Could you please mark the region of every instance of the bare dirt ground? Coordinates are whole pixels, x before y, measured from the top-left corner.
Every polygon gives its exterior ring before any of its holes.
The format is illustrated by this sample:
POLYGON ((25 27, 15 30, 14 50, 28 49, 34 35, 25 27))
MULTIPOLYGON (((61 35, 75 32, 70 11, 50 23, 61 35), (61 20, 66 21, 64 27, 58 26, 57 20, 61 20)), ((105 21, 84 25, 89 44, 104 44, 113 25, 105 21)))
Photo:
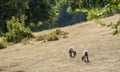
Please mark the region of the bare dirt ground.
MULTIPOLYGON (((68 32, 68 38, 57 40, 59 41, 43 42, 39 41, 37 42, 33 42, 29 44, 25 45, 22 43, 17 44, 10 46, 8 46, 8 48, 0 50, 0 72, 120 72, 120 37, 114 36, 112 36, 112 29, 107 27, 103 27, 96 24, 92 21, 88 21, 90 22, 86 22, 79 24, 62 28, 60 29, 67 32, 68 32), (90 58, 90 63, 85 63, 81 61, 81 55, 83 50, 85 50, 85 49, 89 50, 89 56, 90 54, 89 60, 90 58), (77 54, 76 58, 69 58, 68 53, 68 48, 71 47, 75 47, 77 54)), ((118 21, 119 18, 120 20, 120 14, 116 14, 116 15, 102 19, 101 20, 106 23, 114 22, 114 23, 118 21)), ((38 35, 42 33, 48 32, 49 31, 45 31, 41 32, 33 33, 36 35, 38 35)))

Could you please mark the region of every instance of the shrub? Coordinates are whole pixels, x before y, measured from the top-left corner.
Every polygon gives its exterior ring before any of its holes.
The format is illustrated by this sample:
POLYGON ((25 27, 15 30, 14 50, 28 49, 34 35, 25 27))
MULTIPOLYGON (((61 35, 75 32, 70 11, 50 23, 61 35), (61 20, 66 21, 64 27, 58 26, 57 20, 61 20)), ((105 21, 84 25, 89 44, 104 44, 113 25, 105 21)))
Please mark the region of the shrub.
POLYGON ((25 23, 21 21, 20 22, 18 18, 12 17, 12 19, 8 21, 7 22, 7 26, 8 32, 6 34, 6 38, 8 42, 19 42, 23 39, 25 38, 29 38, 34 37, 32 34, 31 30, 30 29, 25 27, 23 23, 25 23))
POLYGON ((43 40, 46 41, 47 40, 48 41, 52 41, 59 40, 59 38, 62 38, 60 37, 65 38, 66 38, 68 33, 60 30, 61 29, 57 29, 47 34, 41 35, 36 37, 36 40, 39 41, 43 40))
POLYGON ((55 34, 60 35, 67 35, 69 33, 59 30, 61 29, 56 29, 54 32, 55 34))
POLYGON ((58 35, 57 37, 57 33, 56 35, 53 31, 53 33, 49 33, 46 37, 45 39, 48 41, 52 41, 59 40, 58 35))
POLYGON ((59 29, 57 29, 53 32, 57 35, 60 35, 62 31, 59 29))
POLYGON ((54 41, 59 39, 57 35, 53 32, 50 33, 42 35, 36 37, 36 41, 43 41, 41 40, 48 41, 54 41))
POLYGON ((36 37, 36 41, 39 41, 44 40, 46 35, 41 35, 36 37))
POLYGON ((1 38, 0 41, 0 49, 6 48, 7 46, 7 42, 5 38, 1 38))
POLYGON ((30 43, 29 40, 31 39, 27 38, 24 38, 24 40, 23 38, 21 42, 25 45, 29 44, 30 43))

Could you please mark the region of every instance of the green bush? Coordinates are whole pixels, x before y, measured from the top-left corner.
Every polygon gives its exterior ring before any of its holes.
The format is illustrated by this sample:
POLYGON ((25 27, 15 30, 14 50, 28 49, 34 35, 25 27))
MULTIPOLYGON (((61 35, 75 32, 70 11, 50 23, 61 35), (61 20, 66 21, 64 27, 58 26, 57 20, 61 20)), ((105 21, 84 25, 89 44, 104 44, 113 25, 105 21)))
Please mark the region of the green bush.
POLYGON ((1 38, 0 41, 0 49, 6 48, 7 46, 7 42, 5 38, 1 38))
POLYGON ((6 38, 8 42, 19 42, 23 39, 25 38, 29 38, 34 37, 32 34, 31 30, 30 29, 25 27, 23 23, 25 23, 18 20, 20 19, 13 17, 12 18, 12 19, 8 21, 7 20, 7 24, 8 32, 6 34, 6 38))
POLYGON ((60 36, 61 35, 67 35, 69 33, 59 30, 61 29, 56 29, 54 32, 55 34, 60 36))
POLYGON ((47 34, 41 35, 36 37, 36 40, 39 41, 43 40, 46 41, 52 41, 59 40, 59 38, 62 38, 60 37, 65 38, 66 38, 68 33, 60 30, 61 29, 57 29, 47 34))
POLYGON ((59 39, 57 35, 58 34, 56 34, 53 32, 50 33, 38 36, 36 38, 37 41, 43 41, 41 40, 48 41, 54 41, 59 39))
POLYGON ((46 35, 41 35, 36 37, 36 41, 39 41, 44 40, 46 35))
POLYGON ((57 33, 56 35, 53 31, 53 33, 49 33, 48 36, 47 34, 45 39, 48 41, 52 41, 59 40, 58 35, 57 37, 57 33))

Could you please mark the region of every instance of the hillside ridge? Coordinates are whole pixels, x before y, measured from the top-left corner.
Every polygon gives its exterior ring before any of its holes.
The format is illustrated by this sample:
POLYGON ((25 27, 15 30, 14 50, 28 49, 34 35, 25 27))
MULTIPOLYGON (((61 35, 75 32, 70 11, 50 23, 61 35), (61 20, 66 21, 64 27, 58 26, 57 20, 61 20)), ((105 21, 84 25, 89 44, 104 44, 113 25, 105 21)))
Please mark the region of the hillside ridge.
MULTIPOLYGON (((37 42, 33 42, 29 44, 25 45, 23 43, 19 43, 11 46, 8 46, 8 48, 0 50, 0 72, 18 72, 16 71, 25 72, 119 72, 120 70, 120 37, 114 36, 113 37, 112 32, 113 31, 111 28, 99 26, 100 25, 96 24, 92 21, 88 21, 88 22, 79 23, 74 25, 61 28, 60 29, 69 33, 68 36, 68 38, 57 40, 59 41, 43 42, 39 41, 37 42), (83 51, 87 49, 89 52, 89 57, 90 63, 85 63, 81 61, 81 56, 83 51), (77 53, 77 54, 76 58, 70 59, 68 53, 68 49, 69 47, 73 47, 76 49, 77 53)), ((109 17, 101 19, 103 23, 104 22, 107 23, 107 24, 112 22, 116 23, 120 18, 120 14, 116 14, 116 15, 109 17)), ((45 30, 45 31, 34 33, 35 36, 38 36, 37 35, 50 32, 52 30, 45 30)))

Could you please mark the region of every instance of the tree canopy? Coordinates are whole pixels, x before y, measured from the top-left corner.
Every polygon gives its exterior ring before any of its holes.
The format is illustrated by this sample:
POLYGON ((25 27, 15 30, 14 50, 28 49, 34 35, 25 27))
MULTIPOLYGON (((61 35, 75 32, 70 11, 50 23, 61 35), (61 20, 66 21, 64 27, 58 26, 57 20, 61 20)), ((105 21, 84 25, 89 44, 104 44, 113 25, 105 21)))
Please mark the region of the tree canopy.
POLYGON ((87 19, 90 20, 93 18, 102 17, 104 17, 108 15, 108 14, 120 12, 120 0, 0 0, 0 34, 8 32, 7 25, 7 21, 13 18, 11 17, 13 16, 19 19, 19 20, 24 22, 24 26, 28 27, 34 30, 35 29, 44 29, 54 27, 56 23, 55 23, 58 18, 59 20, 59 16, 63 14, 60 13, 63 13, 63 5, 68 5, 68 12, 88 12, 88 16, 87 19))

